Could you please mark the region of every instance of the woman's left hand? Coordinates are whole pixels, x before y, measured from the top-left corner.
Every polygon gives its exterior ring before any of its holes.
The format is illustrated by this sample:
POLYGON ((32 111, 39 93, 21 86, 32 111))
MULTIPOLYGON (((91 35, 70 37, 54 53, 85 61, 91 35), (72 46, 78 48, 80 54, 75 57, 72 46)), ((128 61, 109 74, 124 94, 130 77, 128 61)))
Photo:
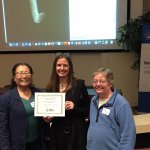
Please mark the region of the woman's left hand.
POLYGON ((66 101, 65 104, 65 108, 66 110, 70 110, 74 109, 74 103, 71 101, 66 101))

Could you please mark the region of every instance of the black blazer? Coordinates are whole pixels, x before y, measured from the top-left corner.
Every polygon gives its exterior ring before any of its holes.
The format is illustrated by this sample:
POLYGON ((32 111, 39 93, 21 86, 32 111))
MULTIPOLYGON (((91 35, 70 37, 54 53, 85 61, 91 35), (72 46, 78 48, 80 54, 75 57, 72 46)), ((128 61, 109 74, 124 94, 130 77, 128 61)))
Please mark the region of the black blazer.
POLYGON ((55 117, 52 121, 52 125, 50 131, 52 135, 51 134, 51 139, 59 139, 55 136, 57 135, 61 137, 58 137, 61 139, 63 139, 60 134, 61 131, 66 127, 69 125, 69 121, 71 121, 72 134, 73 142, 73 149, 76 150, 85 150, 86 148, 86 142, 87 128, 88 126, 86 121, 85 118, 88 118, 89 114, 90 101, 88 93, 86 87, 84 83, 84 80, 79 79, 77 80, 76 81, 76 85, 74 89, 70 90, 66 93, 66 98, 65 96, 66 101, 69 100, 73 101, 75 106, 73 110, 69 110, 65 112, 65 117, 55 117))
MULTIPOLYGON (((25 146, 26 136, 27 125, 26 112, 23 104, 18 93, 17 88, 15 88, 8 91, 2 95, 0 95, 0 150, 25 150, 25 146)), ((45 150, 46 149, 42 132, 43 128, 41 127, 41 146, 42 146, 41 150, 45 150)), ((41 126, 44 126, 44 124, 42 118, 40 118, 39 117, 41 126)), ((40 91, 35 88, 31 88, 33 94, 35 93, 33 92, 40 91)))

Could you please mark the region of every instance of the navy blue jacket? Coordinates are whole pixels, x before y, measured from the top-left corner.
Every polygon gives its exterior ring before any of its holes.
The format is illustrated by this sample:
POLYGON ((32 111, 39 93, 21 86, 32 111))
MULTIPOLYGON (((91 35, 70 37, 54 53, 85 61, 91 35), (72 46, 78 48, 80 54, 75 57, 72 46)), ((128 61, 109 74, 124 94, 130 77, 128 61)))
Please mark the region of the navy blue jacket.
MULTIPOLYGON (((20 98, 17 88, 15 88, 8 91, 2 95, 0 97, 0 150, 25 150, 26 134, 27 124, 26 111, 24 106, 20 98)), ((43 133, 42 135, 44 129, 42 127, 40 128, 41 132, 41 146, 42 146, 41 150, 45 150, 44 140, 43 133)), ((33 94, 38 90, 35 88, 31 88, 33 94)), ((38 118, 40 119, 40 124, 44 126, 44 122, 43 122, 42 118, 38 118)))

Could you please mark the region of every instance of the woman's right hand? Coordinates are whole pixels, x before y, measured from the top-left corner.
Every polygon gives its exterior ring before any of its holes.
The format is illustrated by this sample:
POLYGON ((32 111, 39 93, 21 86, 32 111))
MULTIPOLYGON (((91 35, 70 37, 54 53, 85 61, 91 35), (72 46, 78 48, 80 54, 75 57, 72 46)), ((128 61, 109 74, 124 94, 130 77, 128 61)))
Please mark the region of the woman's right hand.
POLYGON ((55 117, 50 116, 43 116, 43 120, 48 123, 52 122, 50 121, 55 117))

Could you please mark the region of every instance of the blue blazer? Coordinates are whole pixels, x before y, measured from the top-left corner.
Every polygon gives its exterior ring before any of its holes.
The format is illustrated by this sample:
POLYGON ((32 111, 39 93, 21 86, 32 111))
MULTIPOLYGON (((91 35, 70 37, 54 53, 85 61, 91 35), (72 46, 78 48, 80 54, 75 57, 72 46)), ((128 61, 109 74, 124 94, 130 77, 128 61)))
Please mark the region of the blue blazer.
MULTIPOLYGON (((25 150, 26 135, 27 125, 27 121, 25 108, 20 98, 17 88, 15 88, 8 91, 2 95, 0 97, 0 150, 25 150)), ((44 122, 41 117, 40 119, 41 129, 40 127, 41 139, 41 146, 42 146, 41 150, 45 150, 46 149, 44 141, 44 136, 43 132, 44 128, 44 122)), ((31 88, 33 95, 34 93, 35 92, 39 90, 35 88, 31 88)))

